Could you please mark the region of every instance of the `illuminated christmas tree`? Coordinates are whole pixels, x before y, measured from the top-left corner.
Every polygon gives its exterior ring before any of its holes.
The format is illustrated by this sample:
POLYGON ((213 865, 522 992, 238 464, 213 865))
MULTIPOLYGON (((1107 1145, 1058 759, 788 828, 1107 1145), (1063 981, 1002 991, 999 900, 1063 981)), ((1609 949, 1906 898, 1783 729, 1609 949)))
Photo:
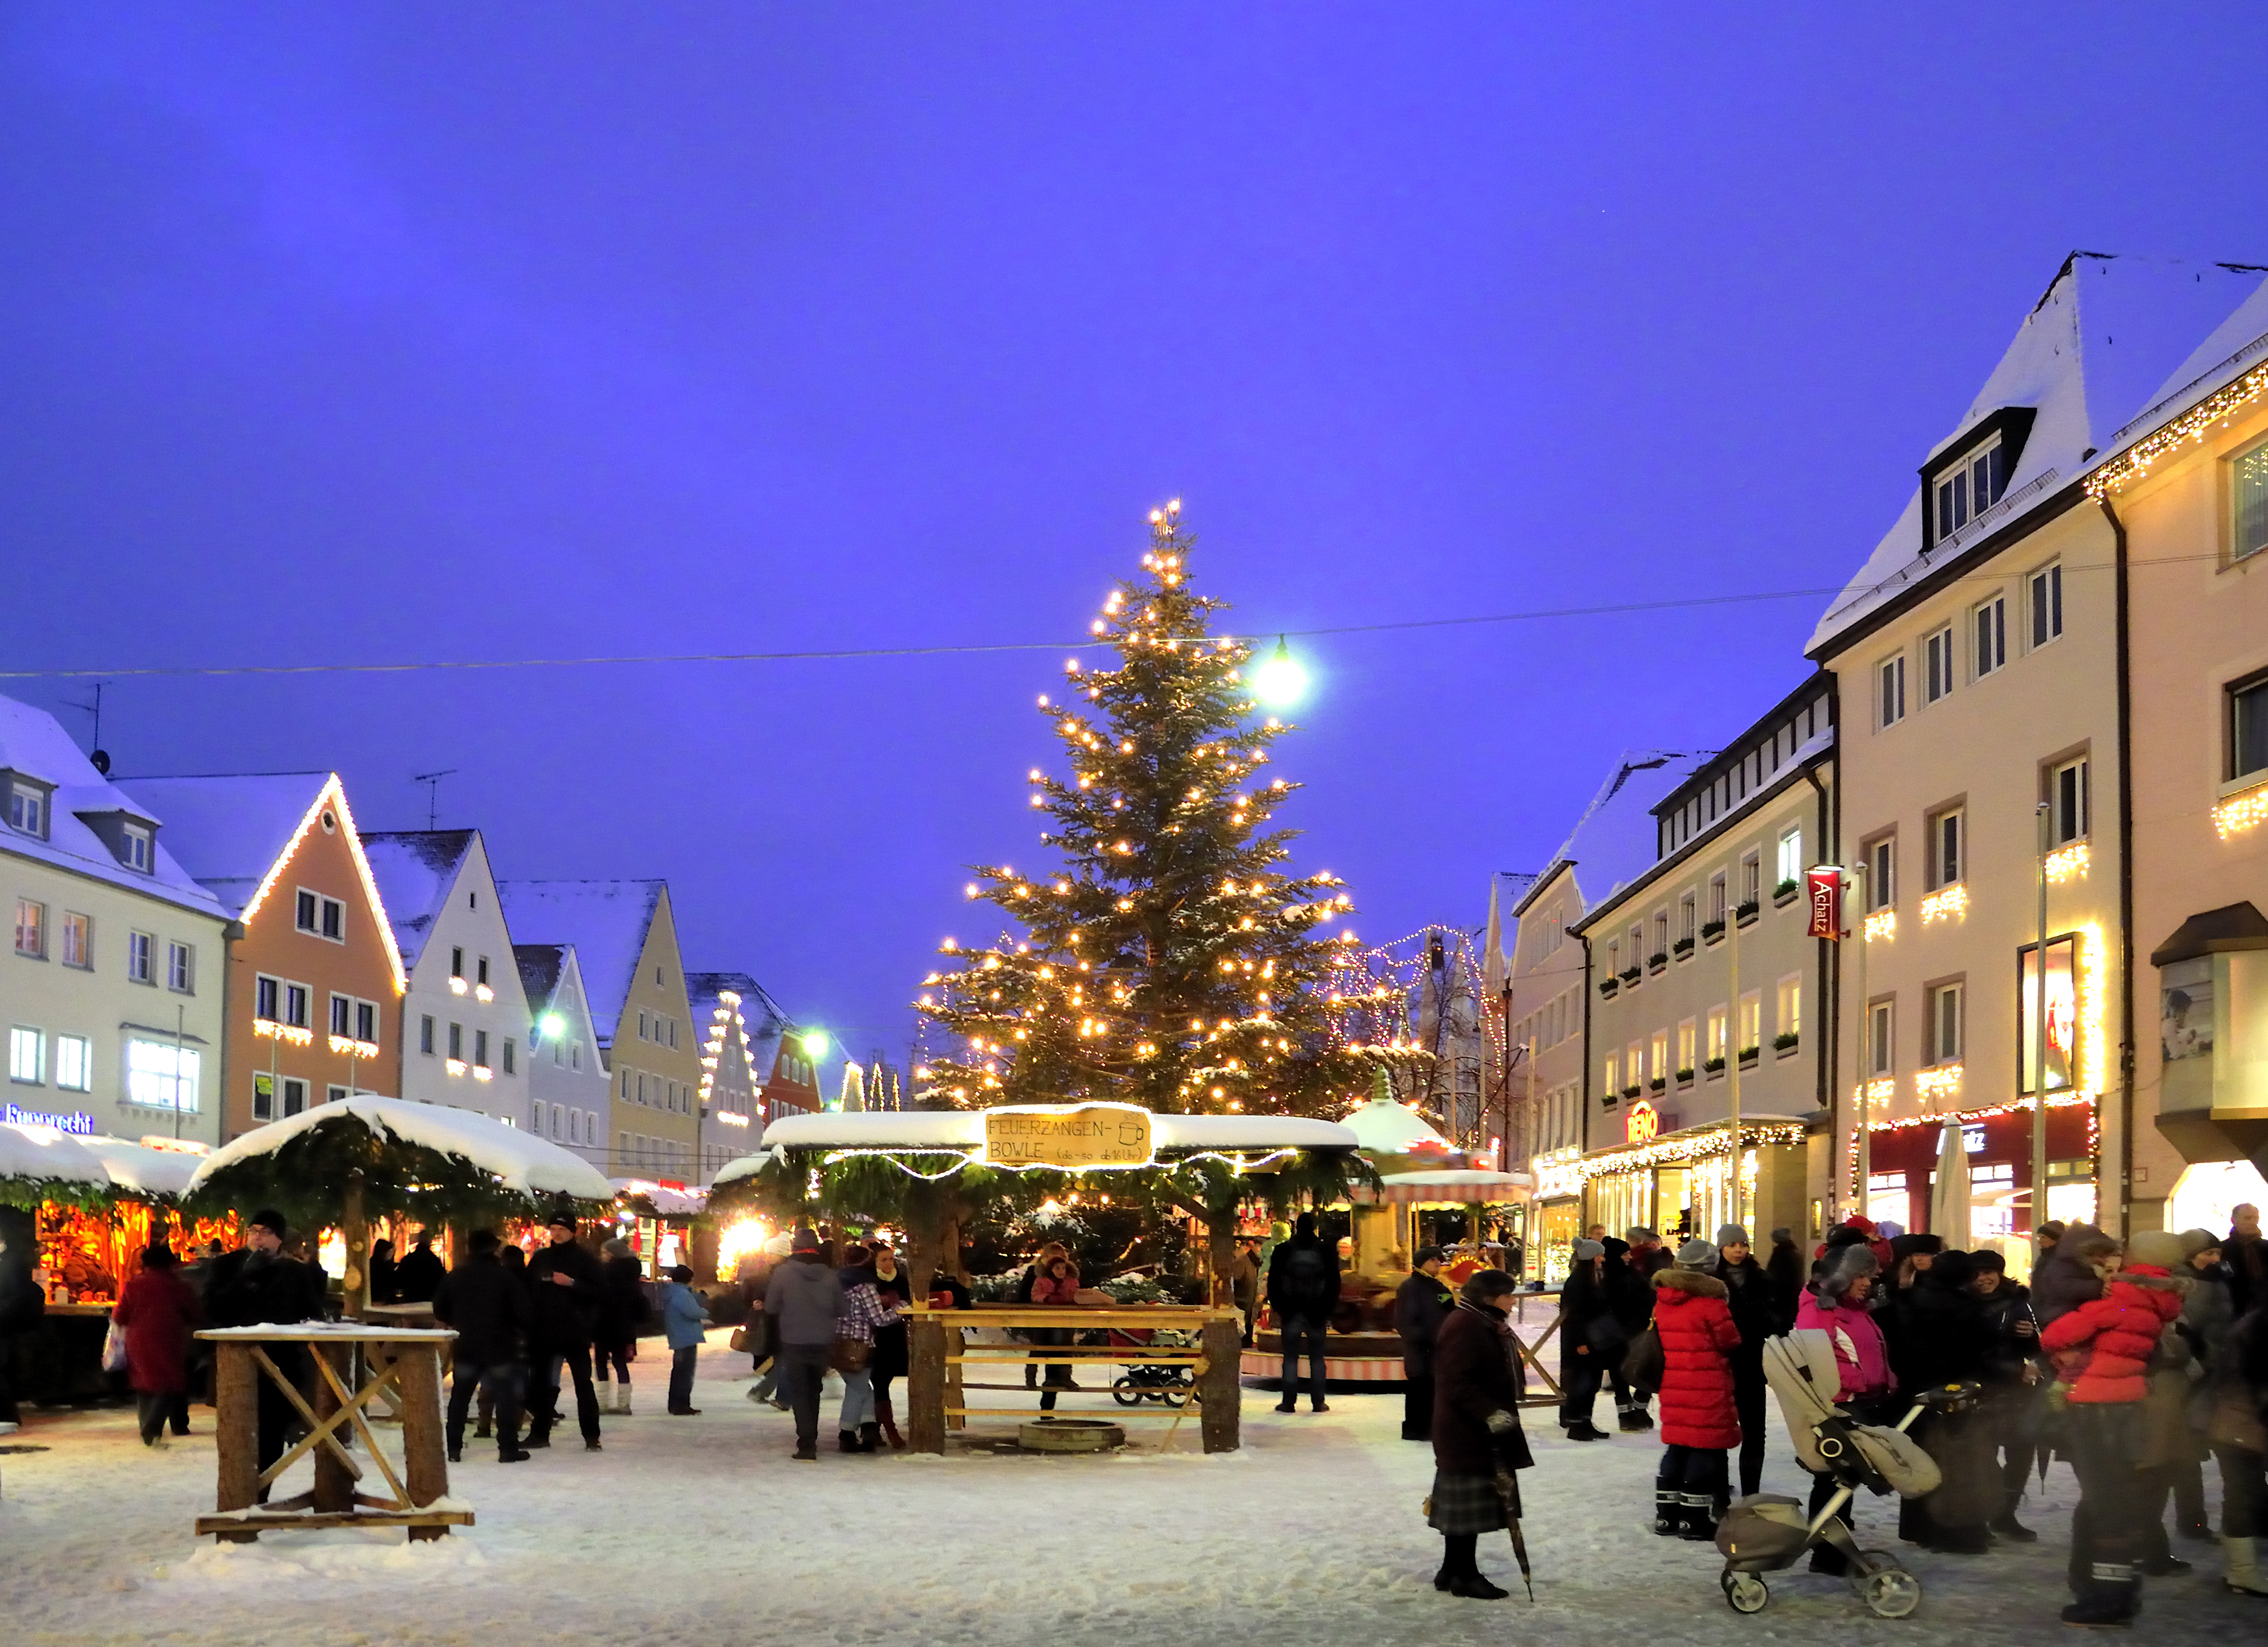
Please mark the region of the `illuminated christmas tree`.
POLYGON ((1153 512, 1140 576, 1119 583, 1092 629, 1116 667, 1067 666, 1064 701, 1038 700, 1067 759, 1062 774, 1030 771, 1030 805, 1046 814, 1054 867, 1024 874, 1007 865, 977 867, 967 894, 1006 916, 1007 932, 988 948, 944 942, 950 968, 931 974, 918 1007, 944 1033, 915 1076, 922 1102, 959 1107, 1108 1098, 1164 1112, 1337 1114, 1367 1090, 1371 1066, 1335 1032, 1327 1001, 1332 953, 1352 937, 1326 930, 1352 905, 1335 876, 1292 874, 1286 866, 1294 831, 1270 827, 1275 809, 1300 786, 1263 775, 1286 726, 1258 704, 1250 645, 1209 629, 1223 602, 1194 593, 1189 565, 1194 538, 1180 530, 1178 502, 1153 512))

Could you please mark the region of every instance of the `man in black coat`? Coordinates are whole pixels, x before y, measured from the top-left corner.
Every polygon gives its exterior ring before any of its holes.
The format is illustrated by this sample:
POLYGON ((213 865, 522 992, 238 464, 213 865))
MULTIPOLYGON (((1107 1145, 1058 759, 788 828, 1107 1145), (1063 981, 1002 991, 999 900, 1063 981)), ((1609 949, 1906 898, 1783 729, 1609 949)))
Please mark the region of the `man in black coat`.
POLYGON ((1772 1246, 1764 1265, 1774 1304, 1777 1333, 1783 1335, 1793 1330, 1795 1316, 1799 1310, 1808 1267, 1788 1227, 1779 1227, 1771 1232, 1772 1246))
POLYGON ((1629 1397, 1620 1380, 1620 1367, 1629 1340, 1617 1314, 1609 1266, 1620 1261, 1607 1255, 1608 1245, 1620 1248, 1624 1244, 1584 1238, 1572 1242, 1571 1271, 1562 1289, 1559 1334, 1561 1347, 1563 1401, 1560 1420, 1569 1439, 1587 1442, 1606 1438, 1593 1421, 1594 1404, 1601 1386, 1610 1374, 1616 1380, 1618 1407, 1626 1413, 1629 1397))
POLYGON ((433 1299, 446 1273, 442 1259, 431 1250, 431 1235, 420 1232, 412 1252, 393 1264, 390 1283, 393 1299, 403 1303, 423 1303, 433 1299))
POLYGON ((2020 1524, 2016 1512, 2025 1492, 2041 1427, 2041 1408, 2045 1397, 2038 1329, 2032 1314, 2029 1290, 2007 1275, 2005 1258, 1996 1251, 1983 1249, 1970 1255, 1973 1272, 1968 1289, 1977 1297, 1990 1337, 1982 1377, 1986 1390, 1983 1415, 2001 1461, 2001 1508, 1988 1527, 1998 1537, 2025 1543, 2037 1542, 2037 1533, 2020 1524))
MULTIPOLYGON (((207 1325, 216 1327, 284 1325, 324 1319, 325 1290, 320 1271, 283 1254, 288 1224, 281 1213, 268 1209, 256 1213, 246 1231, 247 1246, 213 1261, 202 1305, 207 1325)), ((297 1411, 273 1379, 262 1377, 258 1385, 258 1465, 263 1472, 281 1458, 297 1411)), ((305 1393, 312 1368, 310 1358, 301 1346, 278 1343, 267 1346, 277 1371, 305 1393)), ((265 1504, 269 1489, 262 1487, 258 1496, 265 1504)))
POLYGON ((597 1260, 576 1241, 576 1223, 571 1213, 555 1213, 548 1226, 549 1245, 533 1256, 526 1268, 532 1314, 529 1333, 532 1392, 528 1448, 549 1447, 551 1430, 558 1421, 559 1378, 552 1370, 555 1358, 574 1380, 578 1422, 587 1451, 600 1451, 600 1408, 593 1380, 591 1346, 602 1292, 597 1260))
POLYGON ((446 1444, 450 1462, 460 1462, 467 1415, 476 1393, 485 1387, 496 1408, 496 1430, 501 1462, 523 1461, 531 1455, 517 1445, 523 1399, 523 1338, 532 1313, 524 1280, 506 1270, 498 1257, 499 1240, 492 1231, 480 1230, 471 1234, 468 1261, 445 1276, 431 1300, 436 1319, 456 1330, 452 1387, 446 1418, 446 1444))
POLYGON ((1304 1349, 1309 1361, 1313 1410, 1326 1411, 1325 1336, 1338 1299, 1341 1276, 1334 1254, 1324 1246, 1317 1234, 1314 1215, 1302 1212, 1296 1220, 1294 1235, 1271 1254, 1266 1283, 1266 1299, 1273 1312, 1281 1340, 1283 1355, 1282 1394, 1277 1411, 1290 1412, 1296 1409, 1299 1358, 1304 1349))
POLYGON ((1717 1229, 1718 1276, 1727 1284, 1729 1309, 1741 1333, 1741 1344, 1729 1357, 1734 1375, 1735 1407, 1742 1436, 1739 1461, 1740 1490, 1743 1496, 1759 1493, 1767 1434, 1768 1388, 1761 1364, 1765 1341, 1781 1332, 1778 1307, 1771 1276, 1752 1255, 1746 1228, 1732 1223, 1717 1229))
MULTIPOLYGON (((1632 1225, 1627 1242, 1608 1238, 1602 1244, 1605 1260, 1603 1278, 1626 1342, 1639 1338, 1652 1321, 1654 1297, 1651 1276, 1670 1261, 1651 1229, 1632 1225)), ((1653 1391, 1632 1387, 1624 1379, 1619 1357, 1609 1369, 1622 1431, 1637 1433, 1653 1430, 1655 1424, 1646 1408, 1653 1391)))
MULTIPOLYGON (((1890 1363, 1901 1392, 1907 1395, 1933 1387, 1984 1379, 2000 1343, 1984 1301, 1970 1285, 1977 1270, 1969 1253, 1956 1250, 1936 1252, 1896 1305, 1895 1335, 1885 1329, 1890 1363)), ((1931 1410, 1908 1430, 1939 1465, 1945 1480, 1933 1494, 1900 1501, 1900 1538, 1945 1554, 1983 1554, 1991 1547, 1987 1526, 2002 1511, 2002 1489, 1992 1420, 1983 1413, 1948 1415, 1931 1410)))
POLYGON ((1410 1441, 1430 1441, 1434 1392, 1432 1363, 1436 1335, 1442 1320, 1454 1305, 1454 1294, 1439 1277, 1444 1254, 1440 1247, 1428 1246, 1418 1249, 1413 1271, 1396 1291, 1395 1327, 1404 1346, 1405 1406, 1401 1437, 1410 1441))

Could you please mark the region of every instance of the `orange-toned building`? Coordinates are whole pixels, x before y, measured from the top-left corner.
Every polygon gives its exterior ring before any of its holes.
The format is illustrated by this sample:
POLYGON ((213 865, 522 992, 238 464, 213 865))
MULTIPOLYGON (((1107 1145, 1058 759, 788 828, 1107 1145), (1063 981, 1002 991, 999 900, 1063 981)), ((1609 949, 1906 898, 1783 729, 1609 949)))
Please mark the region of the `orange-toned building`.
POLYGON ((338 776, 329 773, 136 779, 129 790, 166 818, 167 845, 188 873, 216 897, 233 919, 227 967, 221 1134, 224 1142, 256 1127, 355 1093, 400 1094, 404 967, 338 776))

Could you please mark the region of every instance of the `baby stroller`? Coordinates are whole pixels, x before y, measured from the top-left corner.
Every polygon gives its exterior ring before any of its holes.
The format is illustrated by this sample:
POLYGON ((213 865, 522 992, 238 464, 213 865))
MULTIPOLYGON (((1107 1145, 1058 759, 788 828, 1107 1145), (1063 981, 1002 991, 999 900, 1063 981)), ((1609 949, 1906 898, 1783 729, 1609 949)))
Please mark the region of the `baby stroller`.
POLYGON ((1862 1485, 1874 1493, 1919 1496, 1937 1489, 1942 1477, 1937 1465, 1905 1431, 1925 1410, 1957 1411, 1977 1401, 1981 1387, 1970 1382, 1924 1390, 1896 1428, 1860 1424, 1834 1403, 1841 1376, 1826 1332, 1808 1328, 1766 1342, 1762 1364, 1805 1469, 1833 1475, 1838 1489, 1808 1520, 1799 1501, 1783 1495, 1755 1494, 1734 1504, 1719 1524, 1715 1543, 1726 1560, 1719 1585, 1730 1607, 1746 1615, 1766 1607, 1771 1592, 1761 1573, 1786 1570, 1810 1550, 1830 1544, 1846 1558, 1848 1582, 1863 1603, 1878 1617, 1900 1618, 1911 1614, 1922 1599, 1921 1583, 1889 1553, 1861 1549, 1838 1515, 1862 1485))
MULTIPOLYGON (((1133 1407, 1152 1400, 1170 1408, 1183 1405, 1195 1386, 1191 1365, 1186 1362, 1137 1362, 1128 1364, 1112 1384, 1112 1396, 1120 1406, 1133 1407)), ((1107 1332, 1107 1342, 1115 1347, 1187 1347, 1194 1342, 1190 1335, 1155 1329, 1111 1329, 1107 1332)))

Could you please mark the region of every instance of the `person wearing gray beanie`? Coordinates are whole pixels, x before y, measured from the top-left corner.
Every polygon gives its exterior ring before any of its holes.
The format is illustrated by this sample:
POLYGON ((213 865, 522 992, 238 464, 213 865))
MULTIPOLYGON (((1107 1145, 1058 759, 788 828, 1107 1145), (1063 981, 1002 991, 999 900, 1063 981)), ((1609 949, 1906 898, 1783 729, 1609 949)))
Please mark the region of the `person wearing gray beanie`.
POLYGON ((1719 1254, 1715 1246, 1697 1237, 1681 1246, 1675 1254, 1676 1268, 1713 1275, 1717 1268, 1719 1254))
POLYGON ((1740 1491, 1744 1496, 1760 1492, 1768 1430, 1769 1392, 1762 1361, 1765 1342, 1784 1330, 1771 1277, 1751 1253, 1746 1227, 1735 1223, 1717 1229, 1717 1259, 1710 1271, 1727 1285, 1729 1307, 1742 1340, 1730 1357, 1734 1376, 1735 1407, 1742 1433, 1738 1457, 1740 1491))
POLYGON ((1603 1256, 1604 1247, 1602 1242, 1586 1238, 1579 1238, 1572 1245, 1572 1257, 1576 1262, 1587 1261, 1603 1256))
POLYGON ((1736 1223, 1728 1223, 1719 1227, 1714 1237, 1715 1245, 1719 1248, 1734 1246, 1747 1247, 1750 1245, 1749 1235, 1745 1227, 1736 1223))

